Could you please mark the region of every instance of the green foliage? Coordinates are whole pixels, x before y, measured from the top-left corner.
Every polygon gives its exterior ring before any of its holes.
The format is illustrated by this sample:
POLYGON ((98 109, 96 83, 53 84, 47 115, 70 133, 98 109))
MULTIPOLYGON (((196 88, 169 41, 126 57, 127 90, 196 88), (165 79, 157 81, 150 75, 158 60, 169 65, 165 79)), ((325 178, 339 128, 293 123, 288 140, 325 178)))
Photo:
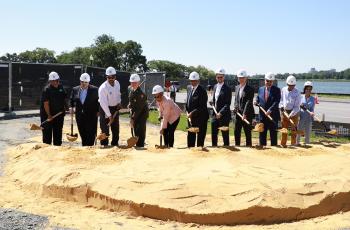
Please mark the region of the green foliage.
POLYGON ((1 57, 0 56, 0 60, 7 61, 18 62, 22 62, 41 63, 56 63, 55 52, 51 50, 49 50, 45 48, 36 48, 35 50, 29 51, 28 50, 17 55, 16 53, 10 54, 8 53, 1 57))
POLYGON ((67 64, 79 64, 90 65, 90 56, 92 53, 92 48, 88 47, 77 47, 71 52, 63 52, 59 55, 57 57, 57 61, 58 63, 67 64))

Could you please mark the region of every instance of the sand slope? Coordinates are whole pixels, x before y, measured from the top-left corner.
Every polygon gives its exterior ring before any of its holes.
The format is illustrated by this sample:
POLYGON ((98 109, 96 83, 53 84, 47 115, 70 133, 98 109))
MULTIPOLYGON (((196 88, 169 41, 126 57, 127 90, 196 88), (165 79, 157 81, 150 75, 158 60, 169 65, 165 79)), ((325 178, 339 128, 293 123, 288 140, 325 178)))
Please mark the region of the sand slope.
MULTIPOLYGON (((65 200, 78 202, 95 208, 121 212, 125 211, 132 216, 140 216, 189 223, 225 225, 250 224, 269 224, 296 221, 350 210, 350 173, 349 164, 350 144, 338 146, 332 145, 313 145, 308 148, 292 148, 284 149, 276 148, 261 150, 246 148, 224 148, 190 149, 184 148, 186 137, 184 133, 179 132, 177 142, 182 147, 169 150, 160 150, 151 146, 146 149, 126 149, 114 148, 106 149, 71 146, 55 147, 42 144, 25 144, 15 147, 9 151, 9 161, 6 168, 6 175, 26 189, 41 196, 61 198, 65 200)), ((157 143, 157 130, 150 130, 147 136, 149 143, 157 143)), ((122 128, 121 136, 128 137, 128 128, 122 128)))

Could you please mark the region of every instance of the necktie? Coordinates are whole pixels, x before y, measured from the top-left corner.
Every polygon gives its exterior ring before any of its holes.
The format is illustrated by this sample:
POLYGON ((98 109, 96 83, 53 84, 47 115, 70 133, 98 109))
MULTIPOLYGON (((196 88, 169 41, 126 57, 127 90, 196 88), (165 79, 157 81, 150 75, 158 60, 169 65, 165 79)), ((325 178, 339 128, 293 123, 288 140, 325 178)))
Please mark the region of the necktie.
POLYGON ((267 86, 265 89, 265 102, 267 102, 269 96, 269 92, 267 86))

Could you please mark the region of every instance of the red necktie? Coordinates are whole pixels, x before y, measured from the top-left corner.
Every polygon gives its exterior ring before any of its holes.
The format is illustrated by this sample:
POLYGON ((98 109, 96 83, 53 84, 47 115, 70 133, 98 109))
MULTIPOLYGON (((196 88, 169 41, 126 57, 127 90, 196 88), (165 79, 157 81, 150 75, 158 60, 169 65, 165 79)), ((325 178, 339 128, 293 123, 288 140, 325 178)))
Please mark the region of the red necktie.
POLYGON ((265 91, 265 102, 267 102, 269 94, 268 89, 266 86, 265 91))

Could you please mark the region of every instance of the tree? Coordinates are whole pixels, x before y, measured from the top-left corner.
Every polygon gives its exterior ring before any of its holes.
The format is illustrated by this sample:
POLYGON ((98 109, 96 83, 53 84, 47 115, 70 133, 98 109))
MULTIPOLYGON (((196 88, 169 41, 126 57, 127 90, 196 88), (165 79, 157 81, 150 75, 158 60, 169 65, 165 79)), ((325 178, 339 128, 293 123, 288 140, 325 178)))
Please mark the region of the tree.
POLYGON ((92 46, 94 59, 97 66, 104 67, 113 66, 117 68, 118 69, 120 69, 122 61, 123 47, 123 43, 121 42, 117 42, 113 37, 109 35, 104 34, 102 35, 97 37, 94 44, 92 46))
POLYGON ((123 56, 123 61, 121 65, 121 69, 125 71, 131 71, 129 72, 135 71, 136 68, 138 68, 145 71, 147 70, 146 57, 142 55, 142 46, 138 43, 134 41, 130 40, 129 40, 123 44, 123 53, 122 58, 123 56))
POLYGON ((165 60, 152 60, 147 63, 148 68, 151 70, 163 71, 166 72, 168 78, 175 80, 177 80, 185 77, 185 71, 186 73, 188 68, 184 65, 172 62, 165 60))
POLYGON ((59 55, 57 57, 57 61, 58 63, 67 64, 79 64, 90 65, 90 54, 91 56, 93 52, 91 47, 77 47, 71 52, 63 52, 59 55))
POLYGON ((49 50, 45 48, 36 48, 36 49, 32 51, 28 51, 28 50, 19 54, 18 56, 20 61, 24 62, 43 63, 56 63, 55 52, 51 50, 49 50))
POLYGON ((20 57, 16 54, 18 53, 9 54, 11 53, 6 53, 5 55, 0 57, 0 60, 5 61, 18 62, 20 61, 20 57))

